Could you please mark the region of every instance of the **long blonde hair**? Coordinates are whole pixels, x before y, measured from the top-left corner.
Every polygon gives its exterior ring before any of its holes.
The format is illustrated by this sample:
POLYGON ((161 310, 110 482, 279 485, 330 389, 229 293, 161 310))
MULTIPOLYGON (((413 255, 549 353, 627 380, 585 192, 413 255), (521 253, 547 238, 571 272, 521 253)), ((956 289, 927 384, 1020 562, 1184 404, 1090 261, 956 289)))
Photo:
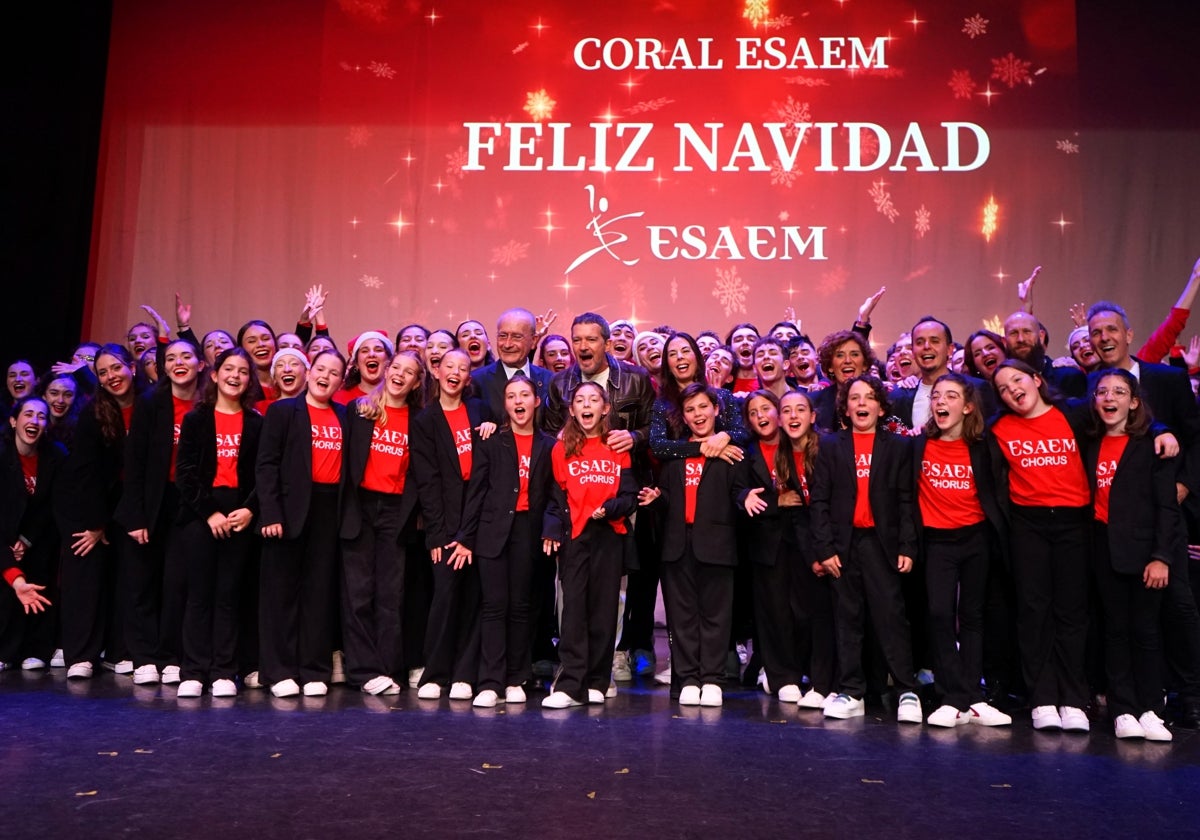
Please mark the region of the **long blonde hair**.
MULTIPOLYGON (((354 401, 354 406, 359 416, 374 420, 378 426, 387 426, 386 399, 386 370, 384 377, 371 391, 354 401)), ((424 390, 423 385, 424 367, 419 356, 411 350, 404 350, 397 353, 389 362, 389 366, 397 357, 406 356, 413 360, 417 368, 417 377, 406 398, 406 404, 410 411, 410 415, 424 407, 424 390)))

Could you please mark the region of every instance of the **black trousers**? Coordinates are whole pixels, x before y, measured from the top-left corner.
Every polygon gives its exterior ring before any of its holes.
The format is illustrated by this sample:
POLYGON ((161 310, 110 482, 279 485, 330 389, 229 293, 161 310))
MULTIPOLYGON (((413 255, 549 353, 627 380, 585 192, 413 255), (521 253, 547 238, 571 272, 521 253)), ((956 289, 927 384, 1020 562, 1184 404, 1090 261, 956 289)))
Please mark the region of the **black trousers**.
POLYGON ((658 512, 650 508, 642 508, 637 512, 634 533, 639 567, 627 573, 626 592, 621 639, 617 648, 624 651, 641 650, 654 651, 654 615, 661 574, 661 537, 658 520, 658 512))
POLYGON ((433 593, 433 575, 431 559, 424 540, 425 534, 423 530, 414 530, 404 536, 405 559, 401 626, 404 668, 409 669, 423 667, 425 662, 425 639, 433 593))
MULTIPOLYGON (((228 538, 216 539, 206 521, 193 519, 175 528, 169 554, 187 571, 187 595, 183 621, 181 678, 187 680, 211 681, 234 678, 238 672, 237 654, 240 624, 240 601, 244 584, 244 572, 248 559, 258 548, 258 540, 251 529, 231 534, 228 538)), ((227 514, 238 508, 238 490, 230 488, 213 488, 213 496, 220 512, 227 514)))
POLYGON ((45 587, 40 593, 51 603, 38 613, 25 613, 23 606, 12 591, 5 592, 7 584, 0 585, 0 662, 17 663, 28 657, 35 657, 49 663, 56 646, 56 631, 59 625, 60 603, 58 580, 59 544, 52 529, 47 529, 48 533, 36 535, 34 544, 27 548, 20 566, 27 582, 45 587))
POLYGON ((1084 707, 1088 700, 1085 661, 1088 620, 1088 560, 1091 508, 1061 508, 1027 507, 1013 505, 1010 536, 1017 601, 1017 629, 1023 674, 1032 707, 1045 705, 1084 707))
POLYGON ((848 556, 841 556, 841 576, 833 580, 840 692, 861 700, 867 688, 863 665, 863 645, 868 613, 895 685, 901 691, 915 691, 911 640, 899 574, 896 569, 897 558, 887 556, 873 529, 854 529, 848 556))
POLYGON ((134 666, 178 664, 181 660, 183 614, 186 601, 186 569, 179 556, 170 551, 180 496, 173 482, 165 486, 156 521, 150 531, 150 541, 142 545, 130 539, 121 541, 118 557, 120 566, 119 573, 126 606, 124 628, 127 647, 134 666))
POLYGON ((347 680, 353 686, 360 687, 375 676, 384 675, 406 684, 401 620, 404 597, 405 552, 401 537, 401 495, 381 493, 359 488, 346 491, 359 493, 362 515, 362 527, 357 538, 341 541, 342 571, 342 639, 347 680))
POLYGON ((692 529, 689 525, 684 554, 678 561, 662 564, 664 591, 672 648, 672 675, 680 687, 691 685, 718 684, 723 682, 732 622, 734 567, 703 563, 696 558, 692 541, 692 529))
POLYGON ((301 533, 292 539, 268 539, 263 541, 260 575, 260 671, 263 682, 271 684, 291 679, 301 682, 329 682, 331 675, 334 628, 338 618, 334 608, 338 574, 338 545, 337 488, 331 485, 314 485, 307 520, 301 533))
POLYGON ((1161 712, 1163 703, 1163 655, 1160 621, 1164 590, 1146 588, 1141 575, 1118 573, 1112 566, 1106 524, 1094 521, 1091 567, 1104 615, 1104 658, 1107 681, 1107 704, 1112 718, 1128 713, 1137 718, 1146 711, 1161 712))
POLYGON ((562 668, 554 689, 565 692, 580 702, 586 702, 588 689, 606 690, 610 682, 620 593, 620 581, 623 571, 623 536, 616 533, 608 522, 589 521, 581 534, 562 545, 559 560, 559 577, 562 589, 562 628, 558 651, 562 668))
POLYGON ((967 712, 971 704, 983 700, 980 686, 983 656, 983 616, 988 576, 989 552, 988 527, 986 522, 958 529, 925 528, 925 582, 929 607, 928 626, 935 656, 935 674, 937 686, 943 696, 943 703, 967 712))
POLYGON ((528 512, 519 512, 514 515, 508 540, 498 555, 476 555, 482 590, 482 605, 480 659, 478 689, 502 692, 508 686, 520 686, 532 677, 532 643, 531 600, 535 559, 541 551, 540 522, 534 522, 528 512))
POLYGON ((63 536, 60 551, 60 578, 62 627, 61 634, 65 662, 69 666, 76 663, 98 661, 103 650, 109 661, 118 662, 124 647, 123 638, 115 647, 108 644, 107 632, 111 624, 117 574, 114 545, 130 538, 118 528, 110 527, 107 532, 108 544, 99 541, 85 557, 75 556, 71 548, 74 538, 68 533, 63 536))
POLYGON ((481 595, 479 567, 473 563, 458 570, 453 569, 447 562, 449 552, 443 551, 442 561, 432 566, 433 582, 433 599, 430 608, 425 640, 425 670, 420 683, 435 683, 444 687, 453 681, 473 684, 478 677, 481 625, 480 607, 481 595))
POLYGON ((1190 558, 1172 565, 1163 600, 1163 629, 1167 659, 1181 698, 1185 703, 1192 704, 1200 703, 1200 617, 1191 581, 1190 558))

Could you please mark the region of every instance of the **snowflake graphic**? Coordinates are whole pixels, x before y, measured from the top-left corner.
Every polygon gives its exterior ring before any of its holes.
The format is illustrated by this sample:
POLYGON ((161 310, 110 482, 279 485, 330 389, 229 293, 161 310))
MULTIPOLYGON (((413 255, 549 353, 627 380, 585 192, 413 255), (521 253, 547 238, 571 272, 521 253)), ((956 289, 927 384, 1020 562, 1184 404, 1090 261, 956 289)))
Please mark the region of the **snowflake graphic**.
POLYGON ((360 17, 376 22, 382 22, 386 20, 386 14, 389 4, 389 0, 338 0, 339 5, 348 15, 360 17))
POLYGON ((974 16, 964 19, 964 25, 961 31, 972 39, 986 34, 989 21, 977 13, 974 16))
POLYGON ((733 312, 746 313, 745 302, 750 289, 739 276, 736 266, 728 269, 716 268, 717 279, 712 290, 712 296, 718 299, 719 305, 723 308, 725 316, 729 317, 733 312))
POLYGON ((491 264, 510 266, 528 256, 529 243, 520 243, 511 239, 509 242, 492 250, 491 264))
POLYGON ((670 299, 672 303, 676 303, 678 295, 678 284, 676 279, 672 278, 670 285, 670 299))
POLYGON ((1003 323, 1002 319, 999 315, 995 315, 990 318, 983 319, 983 328, 998 335, 1003 335, 1003 323))
POLYGON ((761 23, 761 27, 766 31, 771 31, 788 27, 792 25, 794 21, 793 17, 789 15, 780 15, 775 17, 766 19, 761 23))
POLYGON ((556 101, 550 97, 545 89, 527 93, 526 102, 523 109, 536 121, 541 121, 551 118, 556 101))
POLYGON ((893 224, 899 215, 899 211, 894 206, 890 192, 886 191, 886 183, 881 180, 873 183, 871 188, 868 193, 874 202, 877 211, 888 218, 893 224))
POLYGON ((1071 154, 1079 154, 1079 146, 1068 139, 1056 141, 1056 149, 1069 155, 1071 154))
POLYGON ((766 20, 769 13, 769 6, 767 0, 745 0, 745 4, 743 13, 743 17, 748 20, 756 27, 761 24, 766 20))
POLYGON ((817 285, 817 292, 824 297, 829 297, 843 290, 847 279, 848 275, 844 267, 838 266, 829 271, 822 274, 817 285))
POLYGON ((512 50, 512 54, 517 54, 522 52, 529 46, 529 42, 526 41, 519 44, 512 50))
POLYGON ((915 213, 914 230, 916 231, 918 238, 922 238, 931 230, 931 213, 923 203, 915 213))
POLYGON ((639 102, 625 109, 624 113, 629 115, 647 112, 657 111, 669 104, 673 104, 675 100, 665 97, 661 97, 656 99, 639 102))
POLYGON ((447 163, 446 170, 446 174, 459 178, 464 178, 464 168, 467 163, 468 157, 464 147, 460 147, 452 153, 446 155, 447 163))
POLYGON ((349 127, 346 138, 348 145, 352 148, 362 148, 366 146, 374 135, 366 125, 355 125, 349 127))
POLYGON ((954 99, 971 99, 976 87, 976 84, 967 70, 953 70, 951 78, 948 84, 954 94, 954 99))
POLYGON ((785 83, 797 85, 804 87, 819 87, 828 86, 829 82, 826 79, 800 75, 785 77, 785 83))
MULTIPOLYGON (((798 103, 790 94, 784 103, 772 102, 773 115, 775 119, 786 124, 783 131, 786 137, 794 137, 799 133, 794 123, 806 123, 812 121, 809 102, 798 103)), ((808 142, 808 132, 804 137, 804 142, 808 142)))
POLYGON ((368 69, 378 78, 390 79, 394 79, 396 75, 396 71, 386 62, 371 61, 368 65, 368 69))
POLYGON ((993 67, 991 78, 1003 81, 1010 89, 1021 83, 1032 84, 1032 78, 1029 73, 1032 62, 1019 59, 1011 52, 1004 57, 991 60, 993 67))
POLYGON ((627 311, 634 315, 640 307, 644 312, 646 308, 644 285, 632 278, 627 278, 620 284, 619 291, 621 300, 627 311))
POLYGON ((982 212, 982 220, 980 232, 985 238, 985 241, 989 242, 998 229, 998 216, 1000 208, 995 199, 994 196, 990 196, 988 201, 984 206, 982 212))
POLYGON ((790 214, 787 210, 779 211, 778 217, 779 221, 784 222, 788 221, 790 218, 790 214))
POLYGON ((770 179, 772 185, 782 185, 788 188, 792 187, 796 179, 800 176, 801 172, 794 167, 785 170, 780 161, 777 159, 771 165, 770 179))
POLYGON ((393 309, 398 309, 400 305, 401 301, 399 296, 393 295, 388 298, 388 306, 393 309))
POLYGON ((371 289, 380 289, 383 285, 383 281, 377 276, 364 274, 359 278, 359 282, 365 287, 371 289))

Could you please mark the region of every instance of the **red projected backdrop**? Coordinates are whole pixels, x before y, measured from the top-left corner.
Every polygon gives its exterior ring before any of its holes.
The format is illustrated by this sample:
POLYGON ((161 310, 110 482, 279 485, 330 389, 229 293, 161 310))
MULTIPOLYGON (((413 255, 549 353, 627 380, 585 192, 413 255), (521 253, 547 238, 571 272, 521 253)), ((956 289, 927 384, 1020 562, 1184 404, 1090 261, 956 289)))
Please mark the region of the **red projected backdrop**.
POLYGON ((194 304, 196 328, 235 327, 254 316, 287 328, 312 282, 332 290, 326 312, 336 337, 418 321, 435 328, 475 316, 490 326, 500 309, 517 304, 567 317, 585 310, 696 330, 752 320, 766 328, 791 304, 816 338, 849 322, 864 297, 883 283, 890 289, 876 316, 881 343, 929 310, 949 321, 961 335, 1017 308, 1015 284, 1042 263, 1037 312, 1063 338, 1066 306, 1088 295, 1078 275, 1083 227, 1077 124, 1074 10, 1070 1, 893 3, 889 0, 484 3, 369 0, 196 4, 115 2, 89 328, 93 336, 119 336, 145 301, 167 312, 175 289, 194 304))

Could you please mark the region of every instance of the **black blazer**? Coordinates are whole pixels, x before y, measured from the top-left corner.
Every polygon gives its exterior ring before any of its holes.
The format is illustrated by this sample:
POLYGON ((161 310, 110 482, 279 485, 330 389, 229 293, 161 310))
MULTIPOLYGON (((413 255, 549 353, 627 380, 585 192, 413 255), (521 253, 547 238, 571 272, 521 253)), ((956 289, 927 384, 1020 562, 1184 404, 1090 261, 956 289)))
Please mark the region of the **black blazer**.
MULTIPOLYGON (((1001 558, 1007 561, 1008 557, 1007 535, 1008 531, 1007 519, 1009 511, 1007 493, 1002 496, 998 491, 998 471, 992 462, 993 452, 984 438, 967 445, 976 489, 987 522, 991 528, 993 538, 997 541, 1001 558)), ((924 453, 928 439, 924 433, 912 439, 913 482, 916 489, 920 480, 924 453)), ((917 491, 914 490, 914 513, 919 531, 923 534, 924 528, 917 491)))
POLYGON ((830 381, 828 385, 818 391, 809 393, 811 403, 816 415, 814 423, 820 432, 835 432, 843 427, 842 421, 837 414, 836 398, 838 386, 836 382, 830 381))
MULTIPOLYGON (((1008 461, 995 437, 991 432, 991 427, 1005 414, 1001 413, 994 416, 988 422, 988 432, 985 437, 995 492, 1007 523, 1011 509, 1011 500, 1009 492, 1009 466, 1008 461)), ((1092 425, 1090 405, 1086 399, 1070 399, 1052 404, 1063 413, 1076 439, 1080 454, 1083 455, 1083 448, 1091 433, 1092 425)))
MULTIPOLYGON (((1130 438, 1119 462, 1109 495, 1109 521, 1107 530, 1112 568, 1119 573, 1140 575, 1151 560, 1160 560, 1177 569, 1188 561, 1186 533, 1182 515, 1176 500, 1176 459, 1162 459, 1155 456, 1153 438, 1149 434, 1136 438, 1130 438)), ((1088 478, 1094 493, 1096 489, 1096 470, 1100 448, 1100 440, 1088 440, 1084 450, 1084 460, 1088 478)))
MULTIPOLYGON (((734 469, 735 500, 739 513, 744 514, 744 502, 752 489, 763 488, 760 498, 768 505, 763 512, 747 518, 750 556, 752 561, 761 565, 775 566, 780 545, 790 529, 793 541, 799 548, 806 565, 811 562, 811 510, 808 506, 778 507, 778 495, 771 477, 771 470, 764 460, 759 446, 756 442, 750 444, 745 452, 745 457, 734 469)), ((794 479, 789 483, 792 490, 799 490, 794 479)))
MULTIPOLYGON (((920 431, 914 428, 912 413, 917 388, 896 388, 889 393, 889 401, 891 405, 891 413, 900 419, 908 428, 920 431)), ((987 381, 964 374, 962 375, 973 385, 979 398, 985 421, 996 413, 998 407, 993 386, 987 381)))
MULTIPOLYGON (((185 415, 182 424, 176 459, 176 484, 180 494, 180 504, 176 522, 183 523, 197 519, 204 520, 220 510, 213 497, 213 485, 217 470, 217 457, 215 409, 212 404, 200 403, 185 415)), ((240 505, 256 513, 258 509, 256 487, 256 463, 264 422, 262 415, 253 410, 243 410, 242 415, 242 431, 237 463, 237 496, 240 505)))
MULTIPOLYGON (((504 428, 480 443, 475 451, 465 507, 456 540, 476 553, 486 557, 499 556, 508 540, 519 492, 518 457, 515 436, 510 428, 504 428)), ((544 432, 534 431, 528 487, 530 517, 535 524, 531 532, 536 541, 539 537, 553 479, 551 453, 555 440, 544 432)))
MULTIPOLYGON (((352 400, 347 409, 343 454, 341 523, 339 535, 343 539, 356 539, 361 532, 362 524, 362 508, 358 489, 364 477, 374 433, 375 421, 359 415, 352 400)), ((405 479, 405 488, 401 497, 401 532, 417 508, 417 489, 413 486, 412 457, 412 427, 416 412, 409 411, 409 463, 405 479)))
POLYGON ((53 507, 60 531, 64 538, 79 531, 105 529, 109 525, 121 495, 122 483, 121 479, 124 448, 124 435, 111 442, 104 439, 93 405, 89 404, 80 415, 71 449, 61 468, 59 479, 53 489, 53 507))
MULTIPOLYGON (((571 516, 565 490, 552 478, 550 484, 550 495, 543 521, 543 538, 566 544, 571 539, 572 529, 571 516)), ((605 522, 632 516, 638 509, 639 484, 634 469, 622 469, 616 495, 606 500, 603 506, 606 514, 605 522)), ((623 546, 623 563, 626 569, 638 569, 637 554, 632 542, 633 527, 629 526, 626 534, 628 538, 623 546)))
MULTIPOLYGON (((425 528, 427 549, 444 547, 454 540, 462 522, 467 482, 462 480, 457 451, 450 428, 440 403, 429 405, 410 423, 411 462, 410 474, 416 481, 425 528)), ((490 418, 490 412, 480 399, 464 399, 471 427, 472 445, 472 473, 480 441, 477 430, 480 423, 490 418)))
MULTIPOLYGON (((734 466, 719 458, 707 458, 704 462, 700 483, 697 489, 696 506, 692 535, 692 547, 698 561, 707 564, 733 567, 737 564, 735 493, 734 466)), ((662 562, 677 562, 683 558, 686 548, 685 499, 686 459, 674 459, 664 464, 660 477, 662 497, 667 507, 663 531, 662 562)))
MULTIPOLYGON (((487 404, 493 418, 502 418, 506 416, 504 390, 508 380, 501 362, 498 360, 472 373, 472 383, 476 391, 476 395, 487 404)), ((535 392, 540 402, 535 414, 535 423, 538 429, 544 428, 545 411, 549 399, 550 385, 553 374, 549 370, 529 363, 530 377, 534 384, 535 392)))
POLYGON ((59 471, 66 457, 66 450, 58 443, 50 441, 44 437, 38 448, 35 492, 31 495, 26 492, 24 473, 15 444, 7 441, 0 453, 0 571, 15 564, 11 547, 22 537, 33 547, 55 536, 51 505, 52 494, 59 471))
POLYGON ((174 446, 174 404, 170 385, 164 385, 138 398, 134 408, 124 449, 124 489, 114 518, 126 532, 149 528, 153 535, 165 489, 169 481, 171 457, 174 446))
MULTIPOLYGON (((312 429, 305 394, 279 400, 270 406, 264 419, 262 435, 256 460, 255 483, 260 509, 260 527, 275 524, 283 524, 283 539, 294 539, 301 533, 308 516, 312 491, 312 429)), ((331 402, 332 408, 345 429, 345 406, 331 402)))
MULTIPOLYGON (((869 500, 875 522, 875 530, 887 555, 894 558, 903 555, 916 559, 918 545, 916 529, 915 490, 913 483, 911 438, 878 430, 875 437, 869 486, 869 500)), ((849 552, 857 487, 852 431, 844 430, 821 438, 810 489, 812 513, 812 533, 815 559, 823 561, 836 554, 843 557, 849 552)))

